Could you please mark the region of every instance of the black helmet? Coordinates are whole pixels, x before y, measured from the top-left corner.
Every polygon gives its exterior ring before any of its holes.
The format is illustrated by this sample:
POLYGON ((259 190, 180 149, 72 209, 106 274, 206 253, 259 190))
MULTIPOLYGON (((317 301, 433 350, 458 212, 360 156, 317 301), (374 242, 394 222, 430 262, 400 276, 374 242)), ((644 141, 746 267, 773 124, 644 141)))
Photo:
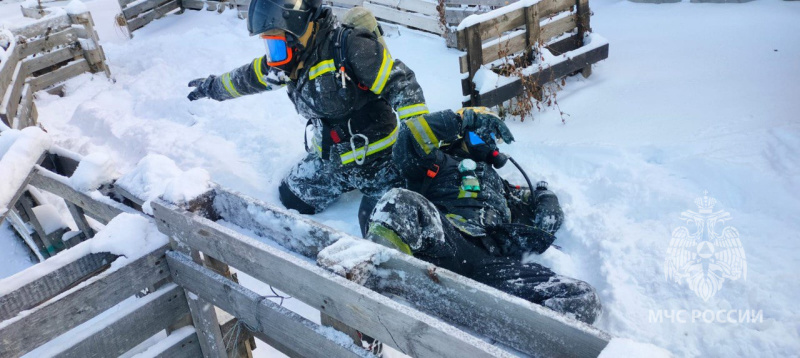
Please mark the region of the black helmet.
POLYGON ((283 30, 298 38, 303 35, 308 27, 309 22, 316 20, 321 15, 321 0, 252 0, 249 6, 247 23, 249 32, 251 36, 260 34, 271 30, 278 29, 283 30))

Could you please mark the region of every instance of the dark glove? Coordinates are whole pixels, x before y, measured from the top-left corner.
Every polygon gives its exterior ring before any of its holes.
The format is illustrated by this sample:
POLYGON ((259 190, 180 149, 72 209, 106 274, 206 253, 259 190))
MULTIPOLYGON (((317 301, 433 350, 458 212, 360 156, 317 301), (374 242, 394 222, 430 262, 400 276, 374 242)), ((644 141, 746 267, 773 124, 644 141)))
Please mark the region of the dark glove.
POLYGON ((462 120, 462 132, 475 132, 481 138, 485 140, 493 133, 500 137, 504 142, 509 143, 513 142, 514 138, 509 129, 500 118, 485 107, 468 107, 457 111, 462 120))
POLYGON ((188 84, 189 87, 196 87, 187 97, 190 101, 193 101, 202 98, 208 98, 211 91, 211 87, 216 77, 217 76, 211 75, 206 78, 198 78, 191 81, 188 84))
POLYGON ((471 131, 467 132, 464 140, 471 159, 477 161, 490 163, 493 154, 497 149, 495 142, 489 137, 486 141, 474 132, 471 131))

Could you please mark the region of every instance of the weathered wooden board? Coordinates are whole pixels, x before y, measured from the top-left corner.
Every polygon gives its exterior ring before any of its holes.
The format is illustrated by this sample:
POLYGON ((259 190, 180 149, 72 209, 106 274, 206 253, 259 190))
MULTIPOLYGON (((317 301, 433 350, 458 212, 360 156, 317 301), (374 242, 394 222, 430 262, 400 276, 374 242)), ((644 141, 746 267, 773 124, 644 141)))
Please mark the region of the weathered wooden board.
POLYGON ((214 187, 213 208, 216 214, 226 221, 238 226, 247 228, 257 235, 270 238, 288 249, 308 257, 314 257, 325 247, 333 243, 341 237, 332 230, 304 216, 293 214, 286 209, 250 198, 242 194, 219 187, 214 187), (301 228, 306 229, 304 233, 298 235, 297 230, 301 228))
POLYGON ((475 7, 473 8, 446 8, 445 12, 445 16, 446 22, 450 25, 456 26, 467 17, 474 14, 479 14, 484 13, 487 11, 479 8, 475 7))
POLYGON ((0 329, 0 356, 18 356, 32 350, 55 337, 79 325, 157 281, 170 276, 164 255, 168 247, 164 246, 145 256, 65 296, 37 308, 23 319, 14 322, 0 329))
POLYGON ((122 9, 126 8, 127 6, 128 5, 138 0, 118 0, 121 10, 122 9))
MULTIPOLYGON (((15 205, 19 199, 27 189, 28 184, 33 181, 35 176, 35 170, 33 170, 23 181, 17 191, 11 195, 11 197, 7 199, 8 204, 6 213, 0 214, 0 223, 2 223, 6 216, 11 210, 15 205)), ((46 153, 43 153, 41 157, 37 161, 37 163, 41 163, 44 159, 46 157, 46 153)))
POLYGON ((11 28, 10 31, 16 36, 21 36, 30 39, 36 38, 48 33, 54 33, 71 26, 69 15, 65 14, 53 17, 46 17, 31 24, 16 28, 11 28))
POLYGON ((446 0, 447 5, 475 5, 496 6, 505 6, 509 4, 517 2, 519 0, 446 0))
POLYGON ((17 68, 17 62, 21 59, 20 52, 21 51, 16 44, 12 44, 10 49, 10 53, 6 60, 0 63, 0 101, 2 101, 5 96, 6 92, 11 84, 12 80, 14 79, 13 75, 17 68))
MULTIPOLYGON (((200 346, 204 356, 208 358, 227 358, 226 348, 222 338, 221 326, 217 318, 216 310, 210 302, 190 292, 184 288, 185 293, 189 299, 188 303, 193 324, 196 330, 200 346)), ((181 252, 191 257, 198 263, 202 262, 201 256, 198 250, 188 248, 171 238, 171 245, 174 250, 181 252)))
POLYGON ((21 311, 31 309, 43 302, 48 300, 101 271, 107 268, 117 256, 109 253, 100 253, 85 256, 41 277, 30 283, 0 297, 0 321, 14 317, 21 311))
POLYGON ((64 47, 49 53, 41 54, 35 57, 27 59, 23 61, 24 68, 23 75, 28 76, 32 73, 54 65, 66 61, 74 59, 82 55, 83 51, 77 47, 64 47))
MULTIPOLYGON (((410 281, 402 290, 391 288, 390 293, 397 293, 427 312, 444 320, 499 341, 524 352, 534 353, 543 347, 549 347, 555 351, 574 352, 594 351, 602 348, 608 340, 608 335, 575 320, 563 318, 549 310, 503 293, 494 289, 439 268, 445 274, 440 275, 440 285, 432 281, 427 271, 434 266, 409 256, 396 253, 391 255, 388 262, 381 264, 377 268, 396 272, 403 271, 402 275, 410 281), (582 344, 572 348, 562 346, 576 341, 582 344), (514 327, 513 331, 504 327, 514 327), (496 316, 491 312, 499 312, 496 316)), ((318 239, 327 241, 345 235, 318 223, 309 221, 300 215, 286 213, 284 217, 279 215, 285 210, 242 197, 237 200, 234 193, 216 189, 217 193, 214 198, 216 213, 227 222, 234 217, 242 225, 264 225, 270 223, 276 228, 273 232, 265 228, 255 229, 256 234, 269 238, 281 235, 297 238, 286 246, 295 251, 315 252, 308 257, 316 257, 318 244, 313 242, 318 239), (289 223, 292 217, 298 218, 295 225, 281 224, 281 220, 289 223), (259 218, 267 218, 260 224, 255 224, 259 218), (310 245, 304 251, 299 245, 310 245)), ((265 262, 248 254, 247 256, 234 259, 216 257, 238 268, 243 269, 237 262, 265 262)), ((390 281, 379 281, 393 285, 403 285, 403 281, 393 276, 390 281)), ((213 234, 202 239, 222 245, 213 234)), ((374 284, 369 287, 379 292, 386 292, 384 288, 374 284)), ((272 276, 281 276, 283 271, 272 269, 272 276)), ((277 266, 269 264, 264 263, 265 267, 277 266)), ((283 245, 286 240, 276 240, 283 245)), ((291 275, 290 271, 286 271, 285 275, 291 275)), ((259 278, 268 282, 266 278, 259 278)))
POLYGON ((121 204, 108 202, 100 201, 94 199, 85 193, 79 192, 63 182, 53 178, 55 174, 51 173, 42 174, 41 169, 36 169, 31 180, 31 185, 50 192, 67 200, 82 208, 91 217, 97 220, 103 224, 107 223, 116 216, 123 212, 142 214, 121 204))
POLYGON ((84 237, 82 241, 92 238, 95 234, 94 230, 89 224, 86 218, 84 210, 71 202, 67 201, 66 204, 70 213, 78 228, 80 230, 84 237))
POLYGON ((23 62, 17 62, 16 64, 11 83, 7 91, 0 101, 0 118, 13 128, 13 119, 16 117, 17 109, 21 100, 22 89, 25 81, 25 76, 23 73, 23 62))
POLYGON ((30 126, 36 125, 36 121, 32 120, 31 113, 33 104, 34 94, 31 86, 27 83, 23 86, 22 95, 22 99, 19 108, 17 112, 17 117, 15 125, 19 128, 24 128, 30 126))
POLYGON ((77 41, 78 37, 76 30, 70 27, 43 38, 38 38, 19 45, 21 52, 21 59, 37 53, 49 51, 58 46, 62 46, 77 41))
MULTIPOLYGON (((525 20, 524 8, 520 8, 480 23, 481 40, 485 41, 499 37, 507 31, 524 26, 525 20)), ((575 0, 540 0, 537 5, 539 14, 539 19, 543 20, 557 13, 565 11, 569 9, 576 4, 575 0)))
POLYGON ((196 332, 187 335, 182 339, 161 352, 156 354, 153 358, 194 358, 201 357, 202 355, 196 332))
MULTIPOLYGON (((536 83, 546 83, 579 70, 608 57, 608 43, 606 45, 596 48, 579 55, 569 58, 535 73, 530 76, 536 83)), ((465 102, 464 105, 477 105, 490 107, 498 105, 505 101, 518 95, 522 89, 522 85, 519 81, 515 81, 486 93, 479 94, 476 103, 465 102)))
POLYGON ((164 16, 170 12, 176 10, 181 6, 177 0, 173 0, 150 11, 143 14, 142 15, 128 21, 128 28, 130 32, 132 32, 140 28, 154 20, 160 18, 164 16))
POLYGON ((167 257, 174 282, 203 298, 274 340, 283 343, 282 349, 291 349, 283 353, 293 357, 369 357, 366 351, 352 343, 343 345, 334 341, 323 335, 325 329, 289 310, 278 305, 271 301, 209 269, 194 263, 190 257, 176 252, 168 252, 167 257))
POLYGON ((397 23, 429 32, 437 34, 441 34, 445 31, 440 24, 438 18, 399 10, 385 6, 365 2, 363 6, 374 14, 376 18, 397 23))
MULTIPOLYGON (((524 50, 526 45, 525 32, 520 32, 510 37, 482 48, 483 56, 483 64, 488 64, 500 58, 501 51, 505 53, 512 54, 518 53, 524 50)), ((575 15, 571 15, 559 19, 541 26, 539 40, 546 44, 553 40, 553 38, 560 36, 564 33, 574 30, 577 25, 577 19, 575 15)), ((467 60, 467 55, 463 55, 459 59, 461 73, 466 73, 468 69, 467 60)))
POLYGON ((163 203, 153 203, 154 214, 160 230, 182 243, 215 257, 260 280, 274 286, 330 316, 412 356, 468 357, 508 356, 508 353, 446 323, 393 301, 373 291, 349 281, 296 256, 235 232, 210 221, 187 212, 179 212, 174 208, 165 207, 163 203))
POLYGON ((74 61, 67 65, 52 72, 50 72, 40 76, 28 79, 28 81, 36 92, 57 83, 65 81, 86 72, 91 71, 88 62, 84 59, 79 59, 81 60, 74 61))
POLYGON ((128 20, 130 20, 142 13, 156 8, 162 5, 171 0, 146 0, 125 8, 123 12, 124 17, 128 20))
POLYGON ((137 306, 134 311, 110 323, 105 327, 56 355, 56 357, 94 358, 109 357, 117 357, 131 349, 150 337, 163 330, 180 318, 188 314, 187 302, 182 289, 178 285, 170 284, 146 296, 133 303, 137 306))
POLYGON ((439 16, 438 10, 436 8, 438 4, 432 1, 420 0, 367 0, 367 2, 386 6, 396 8, 407 11, 414 12, 435 17, 439 16))

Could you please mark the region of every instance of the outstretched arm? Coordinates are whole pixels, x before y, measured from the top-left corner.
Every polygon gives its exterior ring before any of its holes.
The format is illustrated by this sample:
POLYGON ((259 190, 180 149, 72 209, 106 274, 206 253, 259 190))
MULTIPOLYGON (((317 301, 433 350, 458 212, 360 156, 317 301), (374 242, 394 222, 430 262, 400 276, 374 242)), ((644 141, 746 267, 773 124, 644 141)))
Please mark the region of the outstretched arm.
POLYGON ((268 91, 282 87, 286 82, 282 77, 280 72, 267 66, 263 56, 255 59, 250 63, 235 69, 220 76, 212 75, 206 78, 195 79, 189 83, 189 87, 196 87, 188 96, 189 100, 194 100, 205 97, 213 99, 218 101, 222 101, 246 95, 268 91))

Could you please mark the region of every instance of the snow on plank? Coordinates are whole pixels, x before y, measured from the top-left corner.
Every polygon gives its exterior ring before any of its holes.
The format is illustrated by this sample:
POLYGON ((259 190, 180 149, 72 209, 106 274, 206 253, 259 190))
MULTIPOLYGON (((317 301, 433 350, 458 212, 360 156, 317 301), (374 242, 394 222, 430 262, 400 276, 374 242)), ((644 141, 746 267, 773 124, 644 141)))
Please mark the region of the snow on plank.
POLYGON ((231 230, 209 220, 155 201, 152 205, 159 228, 178 242, 230 264, 249 275, 276 287, 313 307, 319 307, 322 312, 348 325, 366 333, 404 352, 416 356, 469 357, 509 356, 509 353, 440 320, 401 304, 317 266, 307 260, 231 230))
POLYGON ((52 144, 50 137, 37 128, 27 128, 20 131, 14 130, 4 130, 0 136, 0 172, 4 174, 0 183, 0 224, 6 216, 31 180, 33 167, 42 161, 43 157, 52 144))

